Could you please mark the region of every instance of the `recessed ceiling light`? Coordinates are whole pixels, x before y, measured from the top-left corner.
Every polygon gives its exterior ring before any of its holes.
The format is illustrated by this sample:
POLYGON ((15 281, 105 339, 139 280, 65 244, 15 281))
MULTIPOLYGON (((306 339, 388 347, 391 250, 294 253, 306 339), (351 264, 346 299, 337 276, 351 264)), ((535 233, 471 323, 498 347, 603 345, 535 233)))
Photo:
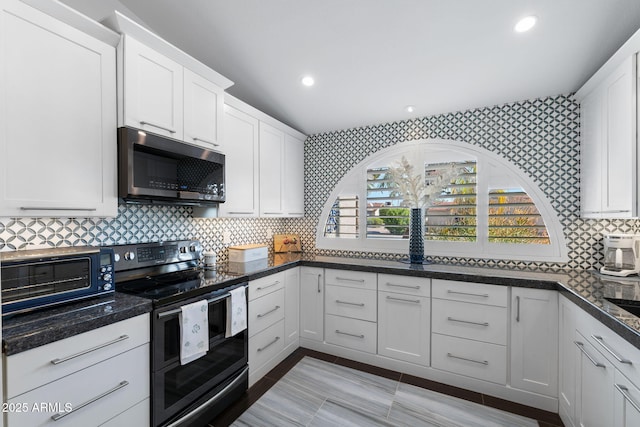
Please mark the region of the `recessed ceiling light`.
POLYGON ((521 33, 526 32, 532 29, 535 25, 537 21, 537 17, 533 15, 531 15, 523 18, 518 21, 514 27, 514 31, 521 33))
POLYGON ((415 107, 411 105, 409 105, 405 107, 405 111, 408 113, 413 113, 415 111, 415 107))
POLYGON ((311 76, 304 76, 303 78, 302 76, 301 83, 305 86, 310 87, 314 85, 315 83, 315 81, 313 77, 311 76))

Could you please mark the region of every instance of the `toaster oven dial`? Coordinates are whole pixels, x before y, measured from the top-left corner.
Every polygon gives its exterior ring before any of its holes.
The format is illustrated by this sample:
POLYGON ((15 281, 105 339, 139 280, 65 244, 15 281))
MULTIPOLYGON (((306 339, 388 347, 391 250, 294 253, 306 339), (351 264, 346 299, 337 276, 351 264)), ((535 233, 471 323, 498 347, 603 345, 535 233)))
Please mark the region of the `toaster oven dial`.
POLYGON ((103 290, 107 291, 112 289, 112 284, 110 283, 105 283, 103 286, 103 290))
POLYGON ((112 274, 108 273, 102 275, 103 279, 103 280, 107 281, 111 281, 112 277, 112 274))
POLYGON ((129 260, 130 261, 135 259, 135 253, 133 252, 125 252, 124 256, 125 260, 129 260))

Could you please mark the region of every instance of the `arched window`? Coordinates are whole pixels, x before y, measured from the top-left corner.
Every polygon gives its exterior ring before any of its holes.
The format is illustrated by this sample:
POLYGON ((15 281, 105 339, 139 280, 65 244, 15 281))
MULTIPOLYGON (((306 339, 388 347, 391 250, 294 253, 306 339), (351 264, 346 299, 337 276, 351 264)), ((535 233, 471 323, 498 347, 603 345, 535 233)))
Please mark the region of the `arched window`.
POLYGON ((419 203, 411 199, 427 200, 424 210, 425 218, 425 255, 437 256, 567 262, 567 249, 562 228, 556 213, 542 191, 527 175, 503 158, 482 148, 470 144, 445 140, 432 139, 402 143, 382 150, 370 156, 354 167, 343 177, 329 197, 322 212, 315 243, 319 249, 350 250, 392 253, 408 253, 409 207, 419 203))

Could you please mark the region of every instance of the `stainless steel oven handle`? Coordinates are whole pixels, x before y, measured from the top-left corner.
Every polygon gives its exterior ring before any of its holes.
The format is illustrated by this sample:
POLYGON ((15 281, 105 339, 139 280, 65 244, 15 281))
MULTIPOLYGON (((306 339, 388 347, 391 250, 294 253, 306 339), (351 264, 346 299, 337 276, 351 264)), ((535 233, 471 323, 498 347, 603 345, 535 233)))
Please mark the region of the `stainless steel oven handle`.
MULTIPOLYGON (((177 314, 181 312, 181 308, 176 308, 178 309, 174 309, 164 312, 160 313, 157 315, 158 319, 161 319, 165 317, 170 316, 177 314)), ((207 303, 210 304, 227 298, 231 296, 230 292, 222 295, 212 299, 207 300, 207 303)))
POLYGON ((50 364, 57 365, 75 358, 103 348, 121 341, 123 341, 129 338, 129 336, 125 334, 115 339, 88 349, 83 350, 77 353, 61 358, 57 358, 50 361, 50 364))
POLYGON ((71 414, 105 397, 126 386, 130 383, 125 380, 120 382, 117 386, 100 394, 100 395, 94 397, 87 401, 73 407, 70 411, 66 412, 62 412, 54 414, 51 418, 54 421, 58 421, 66 416, 71 414))
POLYGON ((241 372, 233 381, 221 390, 221 391, 191 412, 183 417, 165 426, 166 427, 176 427, 191 419, 196 416, 201 412, 205 410, 212 404, 223 397, 228 393, 230 389, 234 388, 242 379, 244 375, 248 372, 249 368, 247 365, 241 372))

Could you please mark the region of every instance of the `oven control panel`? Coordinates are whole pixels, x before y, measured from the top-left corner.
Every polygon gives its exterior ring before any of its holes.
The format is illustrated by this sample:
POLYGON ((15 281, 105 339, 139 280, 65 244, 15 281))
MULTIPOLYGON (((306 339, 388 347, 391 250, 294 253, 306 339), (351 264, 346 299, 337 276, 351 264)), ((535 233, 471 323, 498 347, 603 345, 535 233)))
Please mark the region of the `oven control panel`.
POLYGON ((197 261, 201 258, 203 249, 201 243, 196 240, 182 240, 178 241, 169 241, 111 246, 114 251, 115 271, 120 271, 133 269, 174 263, 184 261, 197 261))

